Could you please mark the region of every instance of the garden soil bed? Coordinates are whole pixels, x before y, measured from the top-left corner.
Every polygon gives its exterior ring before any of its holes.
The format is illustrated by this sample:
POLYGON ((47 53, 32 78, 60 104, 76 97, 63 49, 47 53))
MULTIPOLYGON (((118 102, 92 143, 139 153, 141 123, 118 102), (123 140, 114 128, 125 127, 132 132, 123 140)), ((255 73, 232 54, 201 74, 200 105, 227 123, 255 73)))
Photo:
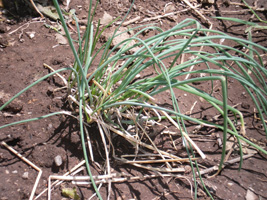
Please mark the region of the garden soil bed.
MULTIPOLYGON (((8 1, 3 0, 0 12, 0 105, 27 86, 51 71, 43 67, 44 62, 56 69, 72 66, 74 61, 70 48, 67 44, 58 44, 54 31, 43 24, 55 25, 51 18, 41 19, 27 3, 8 1)), ((83 160, 83 154, 80 139, 78 122, 72 118, 61 115, 9 127, 0 130, 0 140, 5 142, 41 169, 43 172, 36 191, 36 196, 47 188, 48 177, 53 174, 62 175, 83 160), (60 155, 64 163, 58 168, 53 160, 60 155)), ((267 164, 266 155, 258 154, 244 160, 242 169, 238 172, 239 162, 225 167, 221 173, 213 178, 202 176, 206 186, 215 199, 253 199, 246 197, 249 193, 257 199, 267 199, 267 164)), ((192 174, 187 165, 183 166, 186 171, 172 178, 155 177, 146 179, 141 177, 154 172, 112 162, 113 172, 123 172, 136 176, 141 176, 138 180, 112 184, 112 191, 110 199, 193 199, 191 188, 193 183, 192 174)), ((54 92, 52 91, 64 85, 57 75, 46 79, 24 93, 5 110, 0 113, 0 125, 20 120, 42 116, 52 112, 69 109, 65 90, 54 92)), ((29 199, 38 172, 4 147, 0 146, 0 200, 23 199, 29 199)), ((146 0, 136 0, 135 5, 127 20, 133 19, 140 16, 141 20, 163 15, 167 13, 189 9, 185 11, 145 23, 155 23, 162 29, 167 30, 186 18, 193 18, 198 20, 209 29, 208 23, 195 11, 189 8, 183 1, 146 0)), ((241 38, 246 38, 245 26, 229 21, 222 21, 212 18, 216 16, 225 16, 258 22, 256 17, 245 7, 239 5, 243 1, 237 1, 218 0, 211 4, 203 4, 195 0, 191 1, 195 8, 213 24, 213 28, 241 38)), ((254 108, 252 103, 241 86, 229 79, 229 101, 231 105, 236 105, 244 114, 248 136, 254 138, 266 147, 266 137, 261 125, 254 116, 254 108)), ((210 134, 207 129, 201 131, 193 139, 207 156, 205 160, 199 159, 199 164, 205 169, 219 164, 221 148, 217 145, 216 134, 210 134)), ((197 101, 192 113, 195 117, 204 118, 212 118, 216 113, 196 98, 191 98, 182 92, 176 91, 183 114, 191 110, 193 104, 197 101)), ((102 0, 96 11, 95 20, 102 18, 105 11, 113 17, 124 16, 130 6, 130 1, 110 0, 102 0)), ((52 191, 52 199, 63 199, 62 189, 76 187, 78 195, 83 199, 87 199, 94 193, 92 187, 87 185, 78 187, 67 182, 62 184, 52 191)), ((75 9, 79 19, 86 19, 89 5, 87 1, 79 0, 72 0, 69 7, 75 9)), ((267 30, 253 31, 253 41, 267 47, 267 30)), ((257 12, 262 19, 266 20, 267 9, 265 0, 258 0, 256 6, 252 0, 247 0, 248 3, 264 11, 257 12)), ((100 166, 92 164, 92 174, 101 174, 101 164, 104 164, 100 151, 98 160, 100 166)), ((164 149, 169 146, 165 143, 169 137, 159 134, 155 139, 164 149)), ((186 152, 181 143, 181 137, 173 138, 179 148, 179 155, 186 156, 186 152)), ((199 182, 198 189, 198 199, 210 199, 199 182)), ((159 103, 168 105, 171 101, 168 96, 157 96, 159 103)), ((117 145, 120 151, 130 151, 127 144, 119 140, 117 145)), ((100 191, 105 200, 107 196, 107 188, 104 184, 100 191)), ((89 130, 91 135, 97 135, 97 129, 93 127, 89 130)), ((196 87, 207 87, 206 83, 200 83, 196 87)), ((47 199, 47 193, 45 193, 38 199, 47 199)), ((267 55, 262 55, 266 68, 267 55)), ((160 133, 160 127, 156 127, 154 133, 160 133)), ((234 152, 231 158, 238 157, 238 152, 234 152)), ((131 28, 143 24, 130 24, 131 28)), ((60 74, 67 77, 69 72, 64 72, 60 74)), ((64 0, 62 7, 66 5, 64 0)), ((82 174, 86 175, 85 169, 82 174)))

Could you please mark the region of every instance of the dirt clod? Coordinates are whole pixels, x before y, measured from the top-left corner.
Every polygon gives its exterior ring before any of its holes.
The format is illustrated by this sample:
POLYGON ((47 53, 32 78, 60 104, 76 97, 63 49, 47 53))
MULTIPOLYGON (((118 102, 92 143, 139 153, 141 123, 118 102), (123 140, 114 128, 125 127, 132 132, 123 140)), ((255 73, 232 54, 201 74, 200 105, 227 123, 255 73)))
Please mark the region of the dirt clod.
MULTIPOLYGON (((23 105, 22 101, 21 101, 17 99, 14 100, 8 105, 4 108, 4 110, 9 112, 16 113, 20 112, 22 110, 23 106, 23 105)), ((2 90, 0 92, 0 106, 4 105, 7 101, 11 99, 12 96, 8 93, 7 93, 2 90)))
POLYGON ((249 109, 250 108, 250 104, 248 103, 242 102, 241 107, 244 109, 249 109))

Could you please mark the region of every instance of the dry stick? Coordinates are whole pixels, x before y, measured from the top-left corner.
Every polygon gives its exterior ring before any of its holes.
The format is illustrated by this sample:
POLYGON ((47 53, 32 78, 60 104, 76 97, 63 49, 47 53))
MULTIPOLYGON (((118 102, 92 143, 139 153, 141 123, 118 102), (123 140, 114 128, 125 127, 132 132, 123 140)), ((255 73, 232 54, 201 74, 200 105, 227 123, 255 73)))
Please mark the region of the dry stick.
MULTIPOLYGON (((257 118, 256 110, 254 107, 254 118, 257 120, 261 120, 258 116, 257 118)), ((267 120, 264 120, 265 123, 267 123, 267 120)))
POLYGON ((209 27, 212 27, 212 23, 203 15, 197 10, 195 8, 197 7, 195 7, 187 0, 182 0, 192 9, 204 20, 211 26, 209 27))
POLYGON ((144 154, 139 154, 137 155, 135 154, 121 155, 122 158, 131 157, 135 157, 133 158, 138 157, 150 157, 154 159, 157 157, 160 157, 160 155, 151 153, 145 153, 144 151, 144 154))
MULTIPOLYGON (((146 175, 142 176, 128 177, 118 177, 120 178, 115 177, 110 179, 113 183, 123 182, 127 181, 131 181, 144 179, 151 178, 164 177, 170 177, 173 175, 169 174, 166 174, 162 175, 146 175)), ((85 182, 84 180, 84 182, 72 181, 73 184, 81 185, 90 184, 92 183, 89 181, 85 182)), ((102 180, 97 180, 94 182, 99 183, 107 183, 108 180, 104 179, 102 180)))
MULTIPOLYGON (((54 90, 53 91, 53 92, 63 89, 67 88, 68 94, 72 93, 71 92, 70 90, 72 89, 70 88, 68 83, 66 79, 58 73, 55 74, 63 81, 63 82, 65 86, 65 87, 58 88, 54 90)), ((43 66, 46 68, 50 69, 51 71, 55 72, 55 70, 50 66, 44 63, 43 66)), ((71 103, 69 99, 68 99, 70 106, 70 107, 73 111, 73 108, 71 103)))
MULTIPOLYGON (((146 136, 152 145, 156 150, 160 156, 161 156, 164 161, 165 159, 161 153, 160 154, 159 150, 154 143, 147 133, 141 125, 137 122, 138 125, 146 136)), ((168 162, 165 162, 165 163, 170 170, 172 168, 168 162)))
MULTIPOLYGON (((144 164, 152 163, 156 163, 171 162, 180 162, 185 161, 185 162, 189 160, 186 158, 184 159, 168 159, 152 160, 139 160, 127 161, 125 162, 130 164, 135 163, 141 163, 139 164, 146 163, 144 164)), ((192 158, 191 160, 196 160, 196 158, 192 158)))
MULTIPOLYGON (((103 122, 98 122, 101 123, 106 127, 115 133, 123 137, 129 141, 133 143, 136 143, 148 149, 155 151, 154 147, 152 146, 137 140, 137 139, 134 138, 130 136, 126 135, 122 132, 103 122)), ((178 159, 180 159, 179 158, 180 157, 174 155, 161 150, 158 150, 160 153, 171 158, 178 159)), ((189 162, 189 159, 187 159, 187 162, 189 162)), ((183 161, 183 158, 180 158, 181 160, 182 159, 183 161)))
MULTIPOLYGON (((134 143, 138 143, 138 144, 147 148, 155 151, 155 148, 152 146, 144 143, 134 138, 124 134, 124 133, 114 128, 109 125, 102 122, 101 122, 102 124, 112 131, 130 141, 134 143)), ((156 168, 152 167, 148 167, 141 165, 140 165, 136 163, 131 164, 137 167, 142 168, 143 168, 148 170, 166 172, 184 172, 185 170, 184 168, 166 169, 156 168)), ((186 159, 177 157, 177 156, 170 154, 161 150, 157 149, 157 151, 164 155, 168 156, 168 157, 176 159, 182 162, 184 161, 189 162, 189 160, 187 157, 186 159)), ((128 160, 119 158, 115 158, 118 160, 124 163, 127 163, 128 160)))
POLYGON ((189 114, 187 115, 191 116, 194 108, 197 103, 197 101, 195 101, 190 110, 190 111, 185 112, 185 114, 189 114))
MULTIPOLYGON (((215 166, 208 168, 201 171, 200 170, 200 175, 206 174, 211 172, 216 171, 219 169, 218 166, 215 166)), ((224 163, 222 167, 223 168, 228 165, 230 165, 240 161, 240 157, 236 158, 235 158, 224 163)), ((246 159, 255 155, 256 154, 247 154, 249 155, 245 155, 244 154, 243 159, 246 159)), ((214 177, 212 176, 208 178, 214 177)), ((197 174, 198 176, 198 173, 197 174)))
MULTIPOLYGON (((62 176, 66 176, 70 174, 74 171, 79 168, 83 165, 85 164, 85 160, 82 161, 74 167, 69 171, 62 176)), ((50 187, 55 186, 56 186, 62 183, 63 181, 58 180, 54 182, 53 183, 50 187)), ((46 189, 41 192, 35 199, 35 200, 37 199, 43 194, 49 190, 47 187, 46 189)))
MULTIPOLYGON (((184 9, 179 11, 171 12, 173 13, 168 13, 163 15, 159 15, 154 17, 148 18, 143 19, 140 23, 148 22, 149 21, 156 20, 170 16, 184 12, 185 12, 191 9, 191 8, 189 9, 184 9)), ((200 7, 200 5, 197 6, 192 8, 194 9, 198 7, 200 7)))
MULTIPOLYGON (((235 10, 231 11, 227 10, 223 10, 219 11, 220 10, 216 10, 212 9, 214 10, 203 10, 203 12, 210 14, 212 12, 220 12, 226 14, 233 14, 237 13, 238 14, 242 14, 250 11, 249 9, 235 10)), ((254 11, 257 11, 262 12, 267 10, 267 9, 261 8, 259 8, 254 11)))
POLYGON ((205 155, 194 142, 195 141, 192 141, 188 134, 181 130, 180 129, 178 125, 165 111, 161 111, 168 119, 175 127, 183 133, 183 135, 187 140, 187 141, 191 143, 191 144, 195 149, 201 157, 203 159, 207 158, 206 157, 205 155))
POLYGON ((28 22, 22 25, 16 29, 8 33, 10 35, 14 33, 23 27, 26 26, 26 27, 22 29, 22 31, 27 28, 29 27, 30 23, 31 22, 28 22))
POLYGON ((89 153, 92 161, 94 162, 95 161, 94 157, 93 150, 92 146, 91 141, 88 130, 86 129, 88 128, 84 128, 85 134, 86 132, 86 137, 88 145, 89 153))
MULTIPOLYGON (((68 84, 66 79, 58 73, 55 74, 63 81, 63 82, 66 87, 68 87, 68 84)), ((43 66, 46 68, 50 69, 51 71, 55 72, 55 70, 50 66, 44 63, 43 66)))
POLYGON ((44 20, 42 21, 35 21, 27 22, 24 24, 20 26, 14 30, 9 32, 8 34, 10 35, 16 32, 20 29, 22 29, 22 31, 28 28, 30 24, 37 23, 41 23, 46 21, 44 20), (27 26, 24 28, 22 27, 27 26))
POLYGON ((36 6, 34 2, 32 1, 34 0, 30 0, 31 3, 34 8, 38 13, 41 17, 42 18, 44 18, 43 14, 42 14, 36 6))
MULTIPOLYGON (((114 182, 120 182, 136 180, 144 179, 148 178, 163 177, 171 177, 174 175, 168 174, 163 174, 159 175, 159 174, 154 175, 150 175, 138 176, 133 177, 123 174, 117 173, 113 173, 110 175, 103 175, 93 176, 94 179, 97 184, 100 183, 108 183, 109 181, 114 182), (119 175, 124 176, 126 177, 115 177, 119 175)), ((90 176, 64 176, 53 175, 49 176, 49 183, 47 184, 51 184, 51 180, 54 179, 66 181, 72 181, 73 184, 91 184, 90 180, 90 176), (88 181, 86 182, 79 182, 81 181, 88 181)), ((182 178, 184 178, 183 176, 182 178)))
MULTIPOLYGON (((96 196, 98 194, 94 193, 95 194, 91 195, 92 196, 87 199, 90 200, 96 196)), ((101 182, 98 187, 98 190, 100 190, 103 184, 101 182)))
POLYGON ((3 140, 2 142, 0 143, 13 153, 29 165, 39 172, 34 185, 30 196, 29 200, 33 200, 35 192, 39 182, 40 178, 42 174, 42 170, 39 168, 34 164, 26 158, 24 157, 19 153, 11 147, 7 145, 3 140))
MULTIPOLYGON (((110 163, 109 154, 106 141, 105 138, 104 132, 108 131, 105 128, 107 127, 102 127, 100 123, 97 123, 99 130, 101 138, 103 143, 106 156, 106 162, 107 172, 109 176, 111 174, 111 170, 110 163)), ((108 192, 107 199, 109 200, 111 191, 111 181, 108 181, 108 192)), ((98 119, 98 121, 100 121, 103 119, 98 119)), ((106 135, 108 135, 107 133, 106 135)))
POLYGON ((128 26, 130 24, 134 23, 142 18, 139 16, 136 17, 128 21, 123 23, 122 25, 124 26, 128 26))
POLYGON ((168 134, 171 140, 173 146, 176 151, 178 150, 173 139, 172 135, 170 133, 168 134))
MULTIPOLYGON (((48 184, 48 189, 45 190, 45 191, 47 190, 48 192, 48 200, 52 199, 51 198, 51 187, 56 184, 58 185, 59 184, 63 182, 64 181, 59 181, 62 180, 67 180, 65 179, 59 179, 56 181, 51 185, 51 177, 53 177, 53 175, 51 175, 50 177, 49 175, 48 184)), ((68 176, 71 172, 72 171, 73 171, 80 167, 84 164, 85 164, 85 160, 84 160, 81 162, 73 168, 68 172, 66 173, 62 176, 60 177, 68 177, 68 176)), ((38 198, 40 196, 39 194, 38 198)))
MULTIPOLYGON (((185 169, 181 167, 169 169, 170 168, 160 168, 154 167, 144 166, 140 164, 136 163, 130 163, 134 166, 139 167, 137 168, 142 168, 148 170, 160 172, 169 173, 178 173, 185 172, 185 169)), ((123 162, 123 159, 119 160, 123 162)))
MULTIPOLYGON (((228 152, 226 156, 225 157, 224 162, 227 162, 234 149, 235 144, 236 146, 235 142, 233 142, 230 148, 231 148, 228 152)), ((234 137, 234 139, 235 139, 235 138, 234 137)))

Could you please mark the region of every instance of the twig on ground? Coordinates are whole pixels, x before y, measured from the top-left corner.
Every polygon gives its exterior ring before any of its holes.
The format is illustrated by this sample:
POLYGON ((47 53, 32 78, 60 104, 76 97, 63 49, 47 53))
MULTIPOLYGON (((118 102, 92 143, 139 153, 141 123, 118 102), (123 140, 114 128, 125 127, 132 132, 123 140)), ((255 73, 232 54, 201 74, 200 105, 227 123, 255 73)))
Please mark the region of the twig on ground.
POLYGON ((194 7, 188 0, 184 0, 182 1, 186 3, 184 4, 186 4, 200 16, 200 18, 201 18, 205 21, 210 25, 210 30, 212 27, 212 23, 202 14, 196 9, 198 7, 194 7))
MULTIPOLYGON (((106 127, 110 130, 126 139, 131 143, 137 144, 142 146, 146 148, 151 150, 156 151, 153 146, 147 144, 143 142, 139 141, 135 138, 125 134, 121 131, 116 129, 109 125, 103 122, 98 122, 100 123, 106 127)), ((179 159, 179 157, 164 151, 160 150, 158 150, 161 154, 167 156, 171 158, 178 159, 179 159)), ((188 161, 189 163, 189 158, 188 161)))
POLYGON ((123 26, 127 26, 133 23, 135 23, 142 18, 139 16, 138 16, 134 18, 129 20, 129 21, 124 22, 122 25, 123 26))
MULTIPOLYGON (((254 107, 254 117, 255 119, 260 121, 261 120, 258 116, 257 118, 256 109, 254 107)), ((264 120, 265 123, 267 123, 267 120, 264 120)))
MULTIPOLYGON (((96 184, 103 183, 107 183, 110 181, 114 183, 129 181, 133 181, 138 180, 150 178, 165 177, 185 178, 187 180, 185 177, 181 176, 174 175, 170 174, 159 174, 159 173, 152 175, 137 176, 133 176, 123 173, 113 173, 109 175, 101 175, 93 176, 94 179, 96 184)), ((51 187, 51 180, 55 179, 58 181, 72 181, 73 184, 82 185, 86 185, 91 184, 90 177, 91 176, 68 176, 51 175, 49 178, 48 187, 51 187)), ((51 197, 51 192, 50 194, 48 199, 52 198, 51 197)), ((55 183, 54 181, 53 185, 55 183)))
POLYGON ((31 193, 29 200, 33 200, 35 193, 37 187, 41 176, 42 174, 42 170, 39 168, 34 164, 15 150, 4 142, 3 140, 1 143, 1 144, 18 157, 25 162, 36 170, 38 171, 38 175, 37 177, 31 193))
POLYGON ((163 115, 167 117, 170 122, 179 130, 183 133, 183 135, 186 139, 195 149, 201 157, 203 159, 207 158, 206 157, 205 155, 194 142, 194 141, 191 140, 191 139, 184 131, 180 130, 178 125, 165 111, 161 111, 163 115))
POLYGON ((36 11, 41 17, 42 18, 44 18, 43 14, 42 14, 36 6, 33 0, 30 0, 30 1, 32 5, 36 11))
MULTIPOLYGON (((155 20, 157 20, 170 16, 184 12, 185 12, 191 9, 191 8, 189 9, 185 9, 178 11, 173 12, 162 15, 160 15, 153 17, 143 19, 141 22, 138 23, 143 23, 155 20)), ((197 8, 201 6, 199 5, 195 7, 192 8, 197 8)))
MULTIPOLYGON (((125 161, 125 162, 130 164, 135 163, 145 164, 144 163, 146 164, 151 163, 156 163, 171 162, 180 162, 184 161, 187 162, 188 160, 188 158, 184 158, 186 159, 169 159, 153 160, 141 160, 125 161)), ((191 160, 196 160, 196 158, 192 158, 191 160)))
MULTIPOLYGON (((58 73, 55 74, 63 81, 63 82, 66 87, 68 87, 68 83, 66 79, 58 73)), ((49 69, 54 72, 55 70, 50 66, 44 63, 43 65, 44 67, 49 69)))
POLYGON ((190 110, 190 111, 185 112, 185 114, 191 116, 194 108, 197 103, 197 101, 195 101, 190 110))
MULTIPOLYGON (((218 166, 214 166, 209 168, 208 168, 201 171, 200 170, 200 175, 201 175, 213 172, 213 171, 217 171, 219 168, 218 166)), ((228 165, 230 165, 240 161, 240 157, 236 158, 235 158, 224 163, 225 164, 221 167, 223 168, 227 166, 228 165)), ((243 158, 244 159, 250 158, 251 157, 255 155, 256 154, 247 154, 249 155, 244 155, 243 158)), ((207 177, 210 178, 215 177, 213 176, 209 176, 211 177, 207 177)), ((198 173, 197 174, 198 176, 198 173)))
POLYGON ((20 26, 14 30, 9 32, 8 34, 10 35, 16 32, 21 29, 22 29, 22 34, 23 33, 23 29, 24 30, 28 28, 30 24, 37 23, 45 22, 45 20, 37 21, 33 21, 37 19, 36 18, 31 20, 34 20, 30 22, 27 22, 24 24, 20 26), (24 27, 25 26, 27 27, 24 27))
MULTIPOLYGON (((210 14, 212 12, 218 12, 226 14, 243 14, 251 11, 249 9, 235 10, 218 10, 212 9, 210 10, 203 10, 204 13, 210 14)), ((263 12, 267 10, 267 9, 263 8, 258 8, 254 11, 263 12)))
MULTIPOLYGON (((100 123, 97 123, 100 135, 101 136, 104 147, 105 152, 106 156, 106 170, 109 176, 110 174, 111 176, 111 169, 110 164, 109 153, 106 140, 105 138, 105 134, 109 140, 109 144, 110 142, 111 144, 109 135, 107 128, 102 126, 100 123)), ((107 199, 109 199, 111 192, 111 182, 109 179, 108 184, 108 192, 107 190, 108 194, 107 199)), ((99 122, 99 120, 103 121, 103 120, 99 115, 98 120, 99 122)), ((89 140, 88 143, 90 142, 89 140)))
MULTIPOLYGON (((69 171, 62 176, 65 176, 70 175, 70 174, 74 175, 79 172, 76 171, 75 173, 74 171, 81 167, 81 166, 85 164, 85 160, 82 161, 74 167, 69 171)), ((50 187, 55 186, 57 186, 63 182, 63 181, 58 180, 54 182, 53 182, 50 187)), ((47 188, 41 192, 35 199, 35 200, 37 199, 43 194, 48 191, 48 188, 47 188)))

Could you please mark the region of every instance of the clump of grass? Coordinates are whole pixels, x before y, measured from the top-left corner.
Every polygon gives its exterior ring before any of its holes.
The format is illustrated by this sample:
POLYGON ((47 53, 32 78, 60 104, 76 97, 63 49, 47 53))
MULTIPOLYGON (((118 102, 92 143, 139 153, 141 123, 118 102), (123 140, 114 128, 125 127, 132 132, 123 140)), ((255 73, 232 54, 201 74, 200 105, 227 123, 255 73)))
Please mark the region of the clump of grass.
MULTIPOLYGON (((77 19, 74 14, 78 36, 78 48, 76 49, 61 12, 57 0, 53 0, 75 58, 75 65, 71 68, 64 68, 50 73, 21 91, 0 108, 0 111, 13 100, 28 89, 48 77, 64 70, 72 70, 72 75, 65 82, 68 89, 68 98, 71 106, 79 106, 78 118, 80 125, 81 139, 87 170, 97 195, 101 200, 102 198, 91 174, 88 153, 94 161, 94 153, 87 138, 87 124, 93 123, 97 125, 101 137, 106 159, 106 173, 111 174, 110 156, 122 162, 150 170, 168 173, 179 172, 178 168, 173 168, 169 163, 175 161, 190 162, 195 182, 194 187, 198 188, 194 171, 196 166, 198 171, 194 148, 202 158, 206 157, 190 138, 186 125, 187 121, 203 126, 218 128, 223 132, 223 143, 221 159, 219 169, 223 166, 226 150, 226 141, 229 134, 234 136, 238 141, 241 159, 240 168, 242 163, 242 150, 241 139, 265 154, 267 152, 256 144, 247 139, 243 116, 241 112, 228 104, 227 79, 234 79, 242 85, 254 103, 264 127, 265 133, 267 133, 267 128, 265 123, 267 102, 266 98, 267 92, 266 78, 267 71, 264 67, 262 59, 259 52, 267 52, 266 48, 250 41, 230 36, 219 31, 203 28, 196 20, 186 19, 167 31, 163 31, 158 27, 150 25, 139 28, 135 35, 111 48, 112 39, 120 36, 116 31, 100 49, 96 51, 96 46, 102 33, 99 22, 94 31, 93 18, 96 7, 92 7, 92 0, 90 3, 87 27, 85 33, 81 36, 77 19), (173 124, 182 138, 189 158, 185 159, 161 150, 153 141, 148 133, 147 128, 156 124, 165 119, 173 124), (177 99, 176 89, 186 92, 201 98, 208 103, 223 116, 223 123, 219 124, 205 120, 192 117, 181 113, 179 103, 177 99), (126 155, 116 156, 116 147, 113 143, 113 134, 118 135, 128 141, 136 150, 134 158, 139 158, 140 154, 146 158, 138 162, 126 155), (164 94, 168 90, 171 97, 172 108, 161 107, 157 103, 156 95, 164 94), (166 164, 162 168, 153 167, 153 161, 144 154, 144 150, 154 154, 159 162, 166 164), (223 98, 217 99, 213 93, 213 81, 219 81, 223 98), (194 87, 191 83, 211 81, 210 91, 194 87), (159 32, 154 36, 144 39, 139 35, 148 30, 153 30, 159 32), (146 69, 154 72, 154 76, 135 78, 146 69), (232 46, 222 45, 223 39, 233 42, 232 46), (236 44, 244 49, 248 49, 249 53, 232 47, 236 44), (227 116, 230 111, 235 117, 234 121, 227 116), (240 131, 237 130, 235 124, 240 121, 241 127, 240 131), (181 57, 188 57, 193 58, 181 62, 181 57), (97 68, 92 68, 92 62, 97 62, 97 68), (194 65, 201 65, 203 69, 195 69, 194 65), (133 133, 127 129, 130 125, 134 128, 133 133), (202 75, 194 79, 191 74, 202 75), (143 163, 151 163, 150 168, 143 163), (130 45, 131 41, 135 41, 134 45, 130 45)), ((71 114, 67 111, 63 111, 36 118, 12 123, 0 127, 1 128, 16 124, 40 119, 58 114, 71 114)))

